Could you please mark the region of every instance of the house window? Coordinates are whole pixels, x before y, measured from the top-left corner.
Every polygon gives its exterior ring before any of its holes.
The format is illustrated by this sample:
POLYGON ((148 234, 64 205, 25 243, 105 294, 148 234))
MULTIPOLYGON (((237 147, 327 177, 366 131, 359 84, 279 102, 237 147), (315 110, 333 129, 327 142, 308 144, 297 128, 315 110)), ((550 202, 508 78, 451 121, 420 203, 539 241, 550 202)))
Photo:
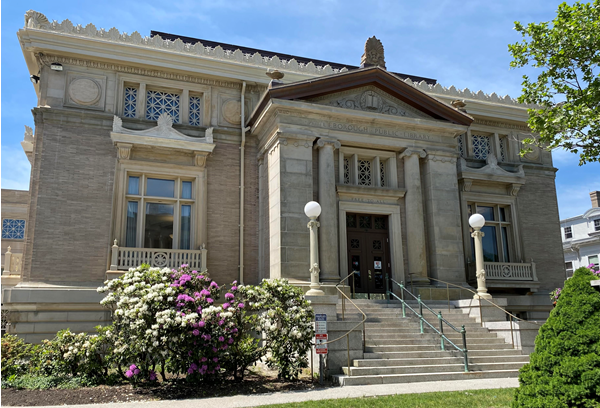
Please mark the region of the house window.
POLYGON ((148 90, 146 97, 146 113, 145 115, 146 119, 156 121, 162 113, 167 113, 172 117, 174 123, 180 123, 180 95, 173 93, 148 90))
MULTIPOLYGON (((484 262, 510 262, 512 257, 513 249, 511 210, 510 206, 497 205, 477 203, 468 203, 468 209, 469 217, 473 214, 477 213, 482 215, 485 220, 485 225, 481 230, 484 234, 482 242, 483 246, 484 262)), ((472 239, 472 254, 474 259, 474 243, 472 239)))
POLYGON ((489 154, 491 150, 491 137, 483 135, 472 135, 473 154, 475 159, 485 160, 489 154))
POLYGON ((134 87, 126 87, 124 94, 124 105, 123 116, 129 118, 136 118, 136 113, 137 97, 138 89, 134 87))
POLYGON ((369 186, 373 185, 372 170, 372 162, 369 160, 358 160, 358 185, 365 186, 369 186))
POLYGON ((589 265, 593 265, 593 270, 598 271, 600 267, 599 264, 599 256, 597 255, 593 255, 595 256, 588 256, 588 261, 589 265))
POLYGON ((571 277, 573 273, 573 262, 566 262, 565 264, 565 268, 567 273, 567 277, 571 277))
POLYGON ((339 183, 341 184, 374 187, 396 188, 397 184, 396 169, 396 153, 353 148, 345 147, 340 148, 339 171, 339 183))
POLYGON ((19 219, 2 219, 2 239, 6 239, 23 240, 25 232, 25 220, 19 219))
POLYGON ((181 177, 168 177, 129 173, 127 179, 127 188, 125 212, 125 246, 130 247, 156 248, 167 249, 191 249, 192 236, 193 208, 195 204, 194 180, 181 177))
POLYGON ((195 126, 201 126, 202 116, 202 102, 201 97, 195 96, 191 96, 189 99, 189 124, 195 126))
POLYGON ((600 231, 600 219, 595 219, 594 222, 594 231, 600 231))
POLYGON ((573 235, 572 234, 572 227, 568 226, 569 227, 564 227, 564 235, 565 239, 571 239, 573 235))

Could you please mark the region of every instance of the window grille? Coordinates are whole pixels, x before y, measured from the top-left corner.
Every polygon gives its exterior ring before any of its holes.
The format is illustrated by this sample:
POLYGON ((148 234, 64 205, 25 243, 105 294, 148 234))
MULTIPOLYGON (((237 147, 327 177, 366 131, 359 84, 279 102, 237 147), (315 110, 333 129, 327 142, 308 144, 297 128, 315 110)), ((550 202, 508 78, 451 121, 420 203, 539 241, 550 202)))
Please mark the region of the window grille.
POLYGON ((371 217, 369 216, 359 216, 359 228, 370 229, 371 227, 371 217))
POLYGON ((373 249, 376 250, 381 250, 382 248, 382 241, 380 240, 374 240, 372 244, 373 249))
POLYGON ((569 226, 564 228, 564 233, 565 239, 571 239, 573 235, 572 234, 572 227, 569 226))
POLYGON ((156 91, 148 91, 146 101, 146 119, 151 120, 157 120, 162 113, 168 113, 173 119, 174 123, 180 123, 180 95, 171 93, 156 91))
POLYGON ((505 162, 506 160, 507 153, 506 142, 506 138, 500 138, 499 140, 500 150, 499 159, 501 162, 505 162))
POLYGON ((385 223, 386 225, 386 218, 384 217, 375 217, 374 220, 374 228, 377 229, 385 230, 386 228, 385 223))
POLYGON ((474 158, 478 159, 485 160, 489 154, 491 145, 489 136, 475 135, 472 136, 473 150, 474 158))
POLYGON ((369 160, 358 160, 358 185, 367 186, 372 186, 372 162, 369 160))
POLYGON ((385 182, 386 177, 385 172, 385 162, 381 161, 380 164, 380 185, 381 187, 385 187, 386 183, 385 182))
POLYGON ((136 116, 137 92, 137 88, 131 87, 126 87, 124 95, 124 109, 123 116, 129 118, 135 118, 136 116))
POLYGON ((193 126, 201 126, 201 112, 202 106, 200 97, 193 96, 189 98, 189 124, 193 126))
POLYGON ((360 247, 360 243, 359 239, 351 239, 350 241, 350 245, 351 249, 359 249, 360 247))
POLYGON ((25 225, 25 220, 17 219, 4 219, 2 222, 2 239, 24 239, 25 225))
POLYGON ((460 156, 461 157, 466 157, 466 155, 464 143, 464 134, 458 137, 458 148, 460 156))
POLYGON ((346 227, 349 228, 356 228, 356 219, 355 215, 351 214, 347 214, 346 217, 346 227))
POLYGON ((351 182, 351 178, 350 173, 351 175, 350 168, 350 159, 346 157, 344 159, 344 184, 350 184, 351 182))

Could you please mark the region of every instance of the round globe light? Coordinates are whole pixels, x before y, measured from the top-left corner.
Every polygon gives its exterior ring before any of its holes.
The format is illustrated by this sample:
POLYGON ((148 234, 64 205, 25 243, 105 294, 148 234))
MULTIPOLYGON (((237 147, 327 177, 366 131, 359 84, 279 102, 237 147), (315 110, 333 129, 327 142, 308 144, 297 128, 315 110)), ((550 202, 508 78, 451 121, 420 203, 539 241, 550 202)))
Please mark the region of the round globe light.
POLYGON ((485 218, 480 214, 473 214, 469 219, 469 223, 472 228, 478 229, 482 228, 485 224, 485 218))
POLYGON ((321 214, 321 207, 319 203, 314 201, 310 201, 305 205, 304 210, 305 214, 311 219, 316 218, 321 214))

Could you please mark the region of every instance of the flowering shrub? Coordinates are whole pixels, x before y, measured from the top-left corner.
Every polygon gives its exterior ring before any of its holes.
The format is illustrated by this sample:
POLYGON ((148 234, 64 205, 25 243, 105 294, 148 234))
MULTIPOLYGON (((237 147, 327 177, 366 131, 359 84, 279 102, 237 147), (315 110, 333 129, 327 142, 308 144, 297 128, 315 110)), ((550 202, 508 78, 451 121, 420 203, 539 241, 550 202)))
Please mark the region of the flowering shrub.
POLYGON ((256 317, 253 322, 253 329, 258 332, 264 331, 266 337, 264 351, 269 354, 267 361, 267 366, 279 369, 279 377, 286 379, 296 379, 301 369, 308 366, 308 354, 314 334, 313 326, 314 314, 309 302, 305 300, 301 289, 290 285, 287 280, 276 280, 269 281, 265 280, 258 286, 251 286, 241 287, 240 290, 246 298, 249 310, 257 312, 256 317))
POLYGON ((28 369, 30 360, 32 356, 32 346, 26 343, 21 339, 13 335, 5 334, 1 339, 1 375, 4 380, 13 375, 19 375, 25 373, 28 369))
POLYGON ((221 361, 229 348, 235 343, 240 333, 238 323, 244 307, 234 282, 231 291, 225 294, 225 303, 219 306, 215 304, 219 297, 221 288, 207 276, 197 271, 191 271, 186 264, 177 270, 152 268, 147 265, 142 265, 117 279, 106 282, 106 286, 99 288, 99 292, 109 292, 101 303, 113 308, 113 329, 106 333, 114 342, 113 358, 118 367, 125 366, 130 367, 123 375, 135 382, 141 379, 155 380, 158 366, 164 379, 165 370, 175 374, 183 374, 191 381, 219 375, 221 371, 221 361))
POLYGON ((555 290, 550 293, 550 297, 552 301, 557 301, 561 293, 562 289, 563 288, 556 288, 555 290))

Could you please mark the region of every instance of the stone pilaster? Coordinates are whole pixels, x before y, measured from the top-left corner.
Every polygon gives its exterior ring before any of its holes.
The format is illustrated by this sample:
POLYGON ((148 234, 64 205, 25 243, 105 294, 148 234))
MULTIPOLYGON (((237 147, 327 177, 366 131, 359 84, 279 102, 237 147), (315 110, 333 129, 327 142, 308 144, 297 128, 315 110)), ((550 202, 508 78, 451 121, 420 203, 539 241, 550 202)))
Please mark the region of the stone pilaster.
POLYGON ((336 177, 334 165, 334 150, 340 148, 341 144, 338 140, 320 138, 317 142, 317 147, 319 150, 319 179, 318 196, 322 211, 319 219, 321 226, 319 230, 320 254, 320 268, 321 272, 320 279, 324 282, 338 282, 340 278, 339 271, 338 248, 338 218, 336 188, 336 177))
MULTIPOLYGON (((408 273, 412 275, 412 281, 415 283, 423 283, 428 284, 427 273, 427 261, 425 227, 425 214, 421 182, 420 164, 419 159, 426 157, 426 152, 422 149, 409 149, 400 154, 400 158, 404 158, 404 173, 406 193, 405 197, 406 215, 406 227, 408 232, 407 247, 408 273)), ((410 279, 408 275, 406 278, 410 279)))
POLYGON ((427 224, 427 242, 429 256, 428 260, 429 264, 430 276, 439 279, 453 283, 464 284, 466 280, 463 255, 463 240, 457 171, 456 166, 457 155, 452 152, 436 152, 428 151, 423 173, 425 205, 427 224))
POLYGON ((285 133, 279 133, 269 147, 267 155, 268 177, 269 229, 269 275, 264 278, 287 278, 308 282, 310 278, 309 251, 309 231, 307 227, 308 219, 304 213, 304 207, 307 202, 312 200, 313 189, 312 176, 312 149, 314 137, 285 133))

